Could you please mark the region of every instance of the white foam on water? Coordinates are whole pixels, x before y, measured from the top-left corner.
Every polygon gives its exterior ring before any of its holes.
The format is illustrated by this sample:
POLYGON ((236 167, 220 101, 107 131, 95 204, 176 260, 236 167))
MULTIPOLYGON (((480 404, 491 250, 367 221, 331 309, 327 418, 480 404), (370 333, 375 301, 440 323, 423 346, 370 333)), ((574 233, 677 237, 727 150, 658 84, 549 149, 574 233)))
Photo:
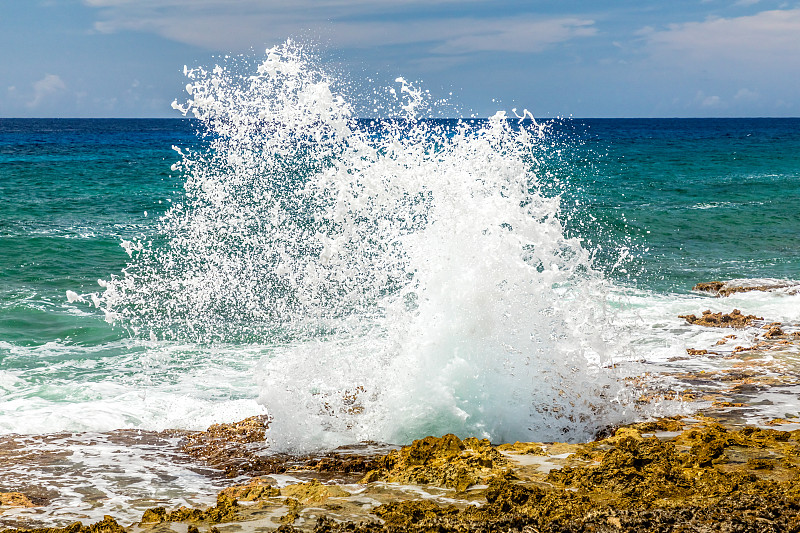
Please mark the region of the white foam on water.
POLYGON ((0 434, 44 434, 65 431, 108 431, 125 428, 152 430, 179 429, 203 430, 212 424, 237 420, 258 414, 266 414, 265 408, 256 401, 259 389, 252 370, 270 349, 259 345, 201 347, 196 345, 166 341, 145 341, 134 339, 124 339, 97 346, 77 346, 68 342, 50 342, 40 346, 20 346, 0 341, 0 352, 7 369, 0 370, 0 434))
MULTIPOLYGON (((614 317, 620 327, 629 333, 629 358, 658 362, 662 362, 675 357, 686 357, 686 348, 725 350, 725 347, 714 347, 715 343, 724 337, 733 334, 737 336, 736 342, 729 342, 728 350, 737 345, 748 346, 756 343, 756 336, 764 332, 757 326, 742 329, 712 328, 690 325, 680 316, 693 314, 699 317, 705 309, 713 312, 729 313, 734 309, 739 309, 742 313, 764 318, 766 322, 782 322, 787 331, 795 331, 790 324, 800 325, 800 295, 796 291, 783 288, 787 283, 778 284, 776 280, 772 280, 782 287, 771 291, 756 291, 735 293, 726 297, 719 298, 699 293, 681 294, 660 294, 644 291, 626 291, 624 295, 624 308, 614 317)), ((770 280, 755 279, 751 280, 736 280, 735 286, 764 286, 770 280)), ((710 361, 709 368, 720 365, 710 361)))
POLYGON ((207 150, 181 153, 183 160, 174 167, 185 175, 186 200, 163 215, 157 229, 165 242, 124 243, 133 259, 122 275, 106 282, 100 307, 138 336, 211 342, 266 343, 273 347, 257 369, 261 401, 272 417, 269 438, 276 449, 321 448, 366 439, 403 443, 424 435, 450 432, 499 440, 586 440, 600 427, 631 417, 626 391, 611 364, 625 340, 614 327, 606 280, 592 268, 591 256, 578 239, 565 237, 558 198, 541 193, 532 153, 546 131, 533 121, 510 121, 500 112, 486 122, 448 124, 420 120, 415 111, 427 107, 425 92, 399 78, 397 112, 371 127, 355 120, 353 108, 331 78, 314 66, 300 48, 289 43, 267 50, 267 58, 249 73, 240 64, 186 70, 190 100, 174 107, 199 119, 207 136, 207 150))
POLYGON ((47 504, 29 508, 6 508, 0 519, 0 526, 20 526, 18 521, 35 520, 51 526, 65 526, 78 520, 93 523, 110 514, 124 525, 138 523, 145 509, 165 504, 170 508, 181 505, 200 506, 213 504, 216 492, 232 481, 217 472, 189 463, 180 451, 178 439, 141 431, 119 431, 110 433, 96 433, 37 435, 12 435, 0 437, 4 453, 1 462, 4 486, 32 495, 46 496, 47 504))

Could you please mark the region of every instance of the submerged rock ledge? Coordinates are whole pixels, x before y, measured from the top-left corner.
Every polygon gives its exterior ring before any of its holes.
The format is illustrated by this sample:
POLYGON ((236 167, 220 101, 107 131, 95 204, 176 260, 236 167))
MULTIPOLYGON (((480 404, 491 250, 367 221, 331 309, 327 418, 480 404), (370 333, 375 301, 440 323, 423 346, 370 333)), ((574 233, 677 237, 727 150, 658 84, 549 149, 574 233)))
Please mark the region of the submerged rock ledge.
MULTIPOLYGON (((610 437, 583 444, 547 443, 518 443, 495 446, 484 440, 459 438, 454 435, 429 437, 360 463, 365 471, 357 473, 350 463, 331 463, 322 472, 317 464, 288 461, 281 470, 308 481, 280 486, 274 478, 260 475, 221 491, 213 508, 147 509, 139 523, 124 527, 110 517, 88 527, 79 523, 63 528, 5 530, 4 533, 27 531, 31 533, 219 533, 280 531, 349 532, 447 532, 514 531, 525 532, 716 531, 800 532, 800 429, 792 431, 722 424, 714 418, 698 416, 691 418, 672 417, 617 428, 610 437)), ((211 431, 224 439, 219 426, 211 431)), ((252 419, 237 426, 252 426, 252 419)))
POLYGON ((754 291, 768 292, 777 291, 781 291, 787 294, 797 294, 800 289, 800 282, 793 280, 769 279, 737 279, 739 280, 720 281, 702 282, 695 285, 692 290, 711 294, 717 297, 726 297, 738 293, 754 291))

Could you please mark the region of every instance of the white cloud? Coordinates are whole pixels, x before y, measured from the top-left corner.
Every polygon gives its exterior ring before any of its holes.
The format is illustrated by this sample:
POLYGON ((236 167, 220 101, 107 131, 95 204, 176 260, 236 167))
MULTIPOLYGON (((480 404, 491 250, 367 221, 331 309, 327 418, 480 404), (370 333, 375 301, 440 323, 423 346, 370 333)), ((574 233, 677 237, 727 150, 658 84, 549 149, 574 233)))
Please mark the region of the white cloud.
POLYGON ((484 51, 539 52, 552 45, 579 37, 593 36, 598 33, 593 20, 569 18, 548 19, 544 20, 531 18, 523 19, 483 20, 460 20, 452 21, 456 26, 449 36, 445 31, 444 43, 433 49, 435 53, 450 54, 484 51))
POLYGON ((46 74, 43 78, 33 83, 33 99, 29 101, 26 105, 31 108, 35 108, 50 98, 50 97, 66 90, 66 85, 60 77, 60 76, 52 74, 46 74))
POLYGON ((734 96, 734 100, 741 101, 756 101, 760 99, 760 95, 758 91, 753 91, 749 89, 745 88, 741 88, 734 96))
POLYGON ((689 64, 698 63, 726 68, 746 66, 757 68, 796 68, 800 63, 800 8, 764 11, 753 15, 731 18, 710 18, 704 21, 670 25, 664 30, 645 29, 640 32, 649 45, 652 53, 659 56, 670 56, 676 60, 689 64))
POLYGON ((367 48, 379 46, 421 44, 434 54, 453 55, 484 51, 539 52, 550 46, 575 38, 595 35, 597 31, 593 20, 574 17, 515 17, 473 18, 456 16, 436 18, 409 17, 413 5, 456 3, 460 0, 398 0, 391 2, 376 2, 372 0, 288 0, 223 2, 219 0, 85 0, 86 4, 100 9, 95 28, 98 32, 111 33, 127 30, 151 32, 176 41, 219 51, 241 51, 281 42, 290 36, 308 36, 338 48, 367 48))
POLYGON ((163 10, 175 8, 189 10, 239 11, 244 10, 273 12, 287 8, 300 12, 312 7, 323 8, 338 8, 363 9, 365 5, 374 11, 385 9, 393 9, 400 5, 458 4, 467 1, 477 2, 486 0, 393 0, 389 1, 361 0, 207 0, 84 0, 85 4, 93 7, 106 8, 129 8, 137 10, 158 8, 163 10))

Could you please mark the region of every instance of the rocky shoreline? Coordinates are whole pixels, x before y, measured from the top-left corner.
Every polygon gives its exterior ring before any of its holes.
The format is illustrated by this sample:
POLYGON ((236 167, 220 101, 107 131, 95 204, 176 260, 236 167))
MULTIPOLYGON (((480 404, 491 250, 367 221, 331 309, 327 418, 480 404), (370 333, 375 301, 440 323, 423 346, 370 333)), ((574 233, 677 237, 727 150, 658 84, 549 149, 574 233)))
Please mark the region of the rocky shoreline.
MULTIPOLYGON (((735 427, 706 416, 666 418, 617 428, 611 436, 584 444, 544 443, 518 443, 495 446, 484 440, 459 438, 454 435, 426 438, 360 463, 362 471, 354 470, 354 463, 293 458, 282 463, 282 473, 309 480, 282 485, 272 476, 254 476, 247 483, 233 485, 219 493, 216 505, 208 508, 147 509, 138 523, 123 525, 110 516, 87 527, 79 522, 63 528, 5 529, 5 533, 24 531, 32 533, 217 533, 282 531, 347 532, 423 532, 522 531, 528 532, 639 531, 800 531, 800 430, 786 431, 748 426, 735 427)), ((5 495, 0 501, 25 505, 24 495, 5 495)), ((222 425, 211 431, 219 438, 222 425)), ((234 423, 226 428, 236 433, 234 423)))
MULTIPOLYGON (((692 416, 673 416, 609 429, 595 441, 583 444, 551 443, 492 444, 488 441, 451 435, 424 438, 402 447, 365 443, 322 454, 299 456, 269 454, 264 446, 267 417, 256 416, 231 424, 217 424, 201 432, 173 431, 164 437, 180 439, 181 453, 231 479, 212 506, 169 508, 156 506, 146 509, 137 523, 125 523, 110 516, 89 526, 78 522, 63 528, 0 528, 0 533, 265 533, 269 531, 330 533, 449 532, 670 532, 675 531, 800 532, 800 419, 776 417, 753 424, 746 416, 760 391, 800 386, 800 376, 777 363, 774 354, 800 351, 800 327, 770 321, 735 310, 729 312, 682 316, 692 327, 719 328, 724 335, 712 346, 687 349, 686 358, 722 357, 731 363, 714 371, 679 369, 659 374, 656 384, 668 378, 673 385, 641 396, 640 403, 673 398, 696 404, 692 416)), ((38 505, 36 499, 20 492, 0 493, 0 510, 38 505)), ((718 296, 727 296, 723 287, 711 282, 718 296)), ((775 290, 770 286, 746 290, 775 290)))

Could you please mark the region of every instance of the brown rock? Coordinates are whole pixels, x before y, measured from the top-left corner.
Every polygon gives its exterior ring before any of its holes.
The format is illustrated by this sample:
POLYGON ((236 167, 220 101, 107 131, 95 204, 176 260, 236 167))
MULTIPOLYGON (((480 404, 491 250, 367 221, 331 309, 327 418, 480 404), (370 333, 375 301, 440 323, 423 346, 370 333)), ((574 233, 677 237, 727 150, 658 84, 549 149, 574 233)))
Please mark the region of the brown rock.
POLYGON ((708 292, 716 294, 719 294, 719 292, 725 284, 724 282, 718 281, 699 283, 694 286, 692 290, 697 291, 708 292))
POLYGON ((713 313, 709 310, 703 311, 702 316, 698 318, 696 315, 680 315, 679 318, 685 318, 689 324, 709 327, 732 328, 742 328, 751 325, 754 320, 763 320, 763 317, 758 317, 754 315, 743 315, 740 310, 735 309, 730 313, 726 314, 722 313, 713 313))
POLYGON ((716 281, 699 283, 694 286, 692 290, 710 293, 718 297, 726 297, 736 293, 755 291, 761 291, 766 292, 781 289, 789 289, 791 293, 796 293, 797 282, 790 281, 774 280, 768 283, 760 285, 748 285, 746 281, 738 281, 726 282, 716 281))
POLYGON ((0 506, 13 507, 22 507, 26 508, 35 507, 35 504, 25 495, 19 492, 0 492, 0 506))
POLYGON ((425 484, 454 488, 461 491, 476 483, 485 482, 489 477, 510 475, 510 464, 506 458, 485 439, 468 438, 463 441, 454 435, 449 434, 440 438, 428 437, 415 441, 410 445, 391 452, 379 461, 379 467, 367 474, 361 483, 374 481, 379 479, 391 482, 425 484))
POLYGON ((349 497, 350 493, 334 485, 323 485, 317 480, 313 480, 309 482, 290 485, 280 489, 281 496, 291 498, 303 504, 318 503, 324 503, 328 498, 335 497, 349 497))
POLYGON ((256 501, 266 499, 271 497, 280 496, 281 492, 278 488, 272 485, 270 481, 259 477, 250 480, 247 485, 234 486, 225 489, 220 493, 231 499, 239 501, 256 501))
POLYGON ((215 523, 235 521, 237 518, 238 502, 223 492, 217 495, 217 505, 213 507, 203 510, 195 508, 181 507, 173 511, 167 512, 164 507, 157 507, 146 510, 143 514, 141 524, 155 524, 165 522, 187 522, 185 521, 215 523))
POLYGON ((770 327, 768 331, 762 335, 763 337, 769 339, 781 338, 785 336, 784 332, 779 326, 775 325, 770 327))
POLYGON ((518 441, 513 444, 502 444, 498 446, 496 450, 516 453, 524 455, 533 455, 542 456, 547 454, 540 445, 533 443, 524 443, 518 441))
POLYGON ((13 531, 29 533, 125 533, 125 529, 121 526, 110 516, 106 515, 102 521, 87 526, 83 526, 82 522, 76 522, 68 526, 61 528, 39 528, 10 530, 5 530, 5 532, 9 532, 13 531))

